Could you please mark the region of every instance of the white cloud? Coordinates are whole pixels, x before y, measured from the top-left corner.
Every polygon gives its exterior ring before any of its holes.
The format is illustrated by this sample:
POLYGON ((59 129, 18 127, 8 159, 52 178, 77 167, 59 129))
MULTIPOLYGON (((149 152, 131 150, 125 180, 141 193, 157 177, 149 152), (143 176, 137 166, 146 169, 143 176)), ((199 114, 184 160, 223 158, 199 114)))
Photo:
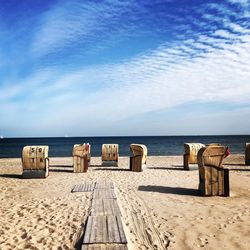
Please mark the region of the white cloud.
MULTIPOLYGON (((225 45, 223 50, 218 49, 199 57, 190 59, 188 54, 180 59, 178 52, 182 55, 182 48, 170 49, 161 46, 157 50, 121 64, 98 66, 90 69, 59 76, 59 71, 54 75, 58 76, 53 82, 49 77, 45 78, 46 84, 42 87, 41 82, 34 87, 29 89, 25 102, 33 105, 23 117, 29 118, 30 112, 39 112, 43 119, 36 124, 56 126, 60 120, 66 121, 62 127, 72 126, 76 123, 82 123, 87 119, 89 124, 99 124, 108 125, 143 113, 156 111, 162 109, 183 105, 187 102, 220 102, 240 104, 249 104, 250 87, 249 83, 250 75, 250 56, 248 52, 250 48, 250 43, 239 42, 225 45), (102 88, 94 86, 97 82, 103 82, 102 88), (53 92, 52 96, 47 94, 53 92)), ((30 82, 39 77, 33 76, 23 87, 22 91, 27 90, 30 82)), ((197 42, 193 45, 190 41, 188 46, 192 52, 199 46, 197 42)), ((83 131, 80 125, 77 130, 83 131)), ((83 129, 88 131, 88 127, 83 129)), ((243 40, 247 40, 247 36, 243 40)), ((29 123, 28 119, 25 119, 29 123)))
MULTIPOLYGON (((206 32, 188 31, 192 36, 185 40, 179 40, 172 43, 164 43, 153 49, 131 59, 115 64, 107 64, 76 69, 66 72, 56 66, 52 70, 45 68, 39 72, 35 72, 27 78, 12 84, 7 84, 1 88, 0 99, 0 116, 9 118, 1 122, 1 126, 7 127, 11 124, 19 124, 19 127, 35 127, 52 131, 51 127, 58 128, 57 134, 66 133, 68 128, 74 131, 74 136, 82 133, 91 134, 94 130, 105 131, 111 131, 115 124, 121 124, 123 120, 129 124, 130 119, 146 113, 164 110, 189 103, 210 103, 219 102, 223 104, 250 105, 249 97, 250 93, 250 37, 249 30, 244 23, 234 23, 227 17, 232 13, 224 6, 216 4, 209 7, 218 10, 223 16, 217 16, 217 22, 221 21, 220 29, 212 23, 197 23, 195 18, 191 19, 198 25, 200 30, 206 29, 206 32)), ((106 29, 106 23, 100 23, 103 19, 110 19, 115 20, 125 8, 130 8, 128 2, 123 3, 117 2, 114 9, 101 5, 97 8, 90 4, 84 9, 82 5, 73 6, 68 12, 64 5, 55 7, 45 14, 42 24, 33 44, 33 49, 38 53, 44 54, 59 50, 77 40, 91 37, 93 33, 106 29), (128 4, 124 8, 123 4, 128 4)), ((206 19, 212 21, 214 14, 202 15, 206 19)), ((204 124, 210 119, 215 119, 216 115, 204 117, 204 124)), ((223 116, 217 116, 222 125, 223 116)), ((225 115, 229 121, 230 113, 225 115)), ((247 108, 243 113, 250 112, 247 108)), ((175 121, 172 128, 174 133, 174 128, 175 121)), ((243 115, 238 118, 242 120, 243 115)), ((123 26, 122 31, 127 27, 123 26)), ((202 13, 206 10, 205 6, 202 13)))
POLYGON ((93 40, 96 42, 97 37, 103 42, 95 45, 95 49, 101 48, 102 50, 106 40, 111 44, 125 35, 129 37, 130 33, 133 29, 133 23, 129 21, 129 25, 125 23, 119 22, 121 16, 135 8, 140 7, 134 2, 129 0, 125 1, 110 1, 106 0, 98 3, 89 1, 90 2, 83 2, 79 0, 75 0, 59 4, 57 4, 42 15, 40 23, 40 26, 34 38, 31 50, 34 55, 41 56, 51 53, 58 53, 67 47, 74 46, 77 44, 85 44, 89 43, 93 40), (105 40, 103 38, 105 33, 105 40))

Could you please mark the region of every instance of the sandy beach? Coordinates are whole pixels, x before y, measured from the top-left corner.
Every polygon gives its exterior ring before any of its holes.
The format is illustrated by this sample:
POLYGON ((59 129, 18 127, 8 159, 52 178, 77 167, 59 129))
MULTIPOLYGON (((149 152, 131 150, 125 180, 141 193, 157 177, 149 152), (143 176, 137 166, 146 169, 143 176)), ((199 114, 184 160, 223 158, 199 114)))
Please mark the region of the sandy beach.
POLYGON ((80 245, 84 227, 91 203, 92 193, 71 193, 73 186, 87 181, 108 180, 114 182, 119 205, 122 215, 122 220, 128 243, 128 249, 250 249, 250 166, 244 166, 244 155, 230 155, 226 160, 224 166, 230 168, 230 197, 201 197, 198 192, 198 168, 195 164, 190 171, 183 171, 182 156, 148 157, 147 168, 142 172, 138 173, 128 171, 129 157, 119 157, 119 167, 100 167, 101 161, 100 157, 92 157, 88 173, 73 173, 69 166, 72 165, 72 158, 50 158, 50 172, 47 179, 20 179, 22 169, 21 164, 21 159, 0 159, 0 250, 17 249, 75 249, 80 245))

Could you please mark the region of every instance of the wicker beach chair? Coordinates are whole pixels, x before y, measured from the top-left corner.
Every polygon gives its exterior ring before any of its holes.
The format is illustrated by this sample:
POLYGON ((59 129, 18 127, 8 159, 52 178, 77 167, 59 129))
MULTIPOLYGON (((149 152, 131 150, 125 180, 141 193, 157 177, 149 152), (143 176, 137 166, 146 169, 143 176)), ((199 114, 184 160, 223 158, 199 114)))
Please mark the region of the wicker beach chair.
POLYGON ((102 165, 114 165, 118 166, 119 152, 119 145, 117 144, 102 144, 102 158, 101 156, 102 161, 102 165))
POLYGON ((78 173, 87 172, 89 166, 90 160, 90 144, 86 143, 88 144, 83 143, 85 144, 75 144, 73 148, 73 172, 78 173))
POLYGON ((222 166, 223 160, 226 156, 227 151, 227 147, 223 146, 209 146, 200 149, 197 156, 198 161, 199 173, 199 190, 203 196, 229 196, 229 169, 224 169, 222 166))
POLYGON ((184 148, 185 152, 183 156, 183 165, 185 170, 189 170, 189 164, 197 164, 197 154, 200 149, 204 147, 205 147, 205 145, 200 143, 184 143, 184 148))
POLYGON ((45 178, 48 176, 49 172, 49 160, 48 155, 49 147, 47 146, 26 146, 23 148, 22 155, 22 164, 23 172, 22 177, 25 178, 45 178))
POLYGON ((136 172, 141 172, 146 164, 147 156, 148 151, 146 146, 142 144, 131 144, 130 146, 130 150, 132 154, 132 155, 130 158, 130 170, 136 172))
POLYGON ((246 165, 250 165, 250 143, 246 143, 245 152, 245 163, 246 165))

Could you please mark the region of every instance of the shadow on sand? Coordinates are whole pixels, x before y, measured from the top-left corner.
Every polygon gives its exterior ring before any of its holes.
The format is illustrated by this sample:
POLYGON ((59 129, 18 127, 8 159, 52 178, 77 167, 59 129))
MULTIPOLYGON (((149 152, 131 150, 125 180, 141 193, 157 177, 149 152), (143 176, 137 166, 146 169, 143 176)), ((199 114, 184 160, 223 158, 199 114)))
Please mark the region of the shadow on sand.
POLYGON ((73 169, 52 169, 54 168, 51 169, 50 167, 49 172, 62 172, 73 173, 73 169))
POLYGON ((229 166, 248 166, 248 165, 236 163, 223 163, 224 166, 228 165, 229 166))
MULTIPOLYGON (((183 165, 171 165, 171 167, 147 167, 147 169, 165 170, 169 170, 184 171, 188 171, 184 169, 183 165)), ((189 168, 189 171, 196 170, 198 169, 198 166, 189 166, 190 170, 189 168)))
POLYGON ((22 179, 22 175, 12 174, 0 174, 0 177, 5 178, 15 178, 22 179))
POLYGON ((172 165, 172 167, 147 167, 147 169, 163 170, 172 170, 183 171, 183 169, 184 171, 183 166, 178 166, 172 165))
POLYGON ((99 167, 93 170, 96 171, 106 170, 115 171, 130 171, 130 169, 123 169, 115 167, 116 168, 108 167, 109 168, 105 167, 99 166, 101 167, 99 167))
POLYGON ((200 196, 199 190, 197 189, 183 188, 179 187, 175 187, 159 186, 139 186, 138 189, 140 191, 154 192, 165 193, 181 195, 198 196, 200 196))
POLYGON ((48 167, 54 167, 67 168, 73 168, 73 165, 51 165, 48 167))
POLYGON ((81 228, 77 233, 76 242, 74 244, 75 249, 78 250, 82 250, 82 247, 84 235, 84 223, 83 225, 82 223, 81 228))
POLYGON ((229 170, 230 171, 250 171, 250 165, 243 164, 233 163, 225 163, 224 162, 223 167, 227 167, 229 170), (243 167, 245 168, 232 168, 235 166, 243 167))
POLYGON ((229 168, 229 171, 250 171, 250 168, 246 169, 238 168, 229 168))

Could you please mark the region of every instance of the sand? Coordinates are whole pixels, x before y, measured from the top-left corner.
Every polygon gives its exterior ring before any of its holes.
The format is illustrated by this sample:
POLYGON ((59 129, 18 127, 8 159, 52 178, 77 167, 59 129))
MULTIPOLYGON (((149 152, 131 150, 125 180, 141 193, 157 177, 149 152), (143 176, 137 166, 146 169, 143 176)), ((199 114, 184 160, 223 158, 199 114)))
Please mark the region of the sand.
POLYGON ((91 203, 92 193, 70 193, 73 186, 87 181, 110 180, 114 182, 119 205, 121 210, 124 228, 128 241, 128 249, 249 249, 250 243, 250 167, 244 166, 244 155, 232 155, 227 158, 225 166, 230 168, 230 183, 231 197, 200 197, 198 191, 198 169, 196 164, 188 171, 184 171, 182 167, 182 156, 162 157, 148 157, 147 168, 143 172, 137 173, 128 171, 129 158, 120 156, 119 167, 100 167, 100 157, 92 157, 91 161, 92 165, 87 173, 73 173, 71 168, 66 166, 72 165, 72 158, 50 158, 50 164, 67 167, 51 167, 49 177, 45 179, 19 179, 21 172, 21 159, 0 159, 0 249, 75 249, 80 245, 84 227, 91 203))

